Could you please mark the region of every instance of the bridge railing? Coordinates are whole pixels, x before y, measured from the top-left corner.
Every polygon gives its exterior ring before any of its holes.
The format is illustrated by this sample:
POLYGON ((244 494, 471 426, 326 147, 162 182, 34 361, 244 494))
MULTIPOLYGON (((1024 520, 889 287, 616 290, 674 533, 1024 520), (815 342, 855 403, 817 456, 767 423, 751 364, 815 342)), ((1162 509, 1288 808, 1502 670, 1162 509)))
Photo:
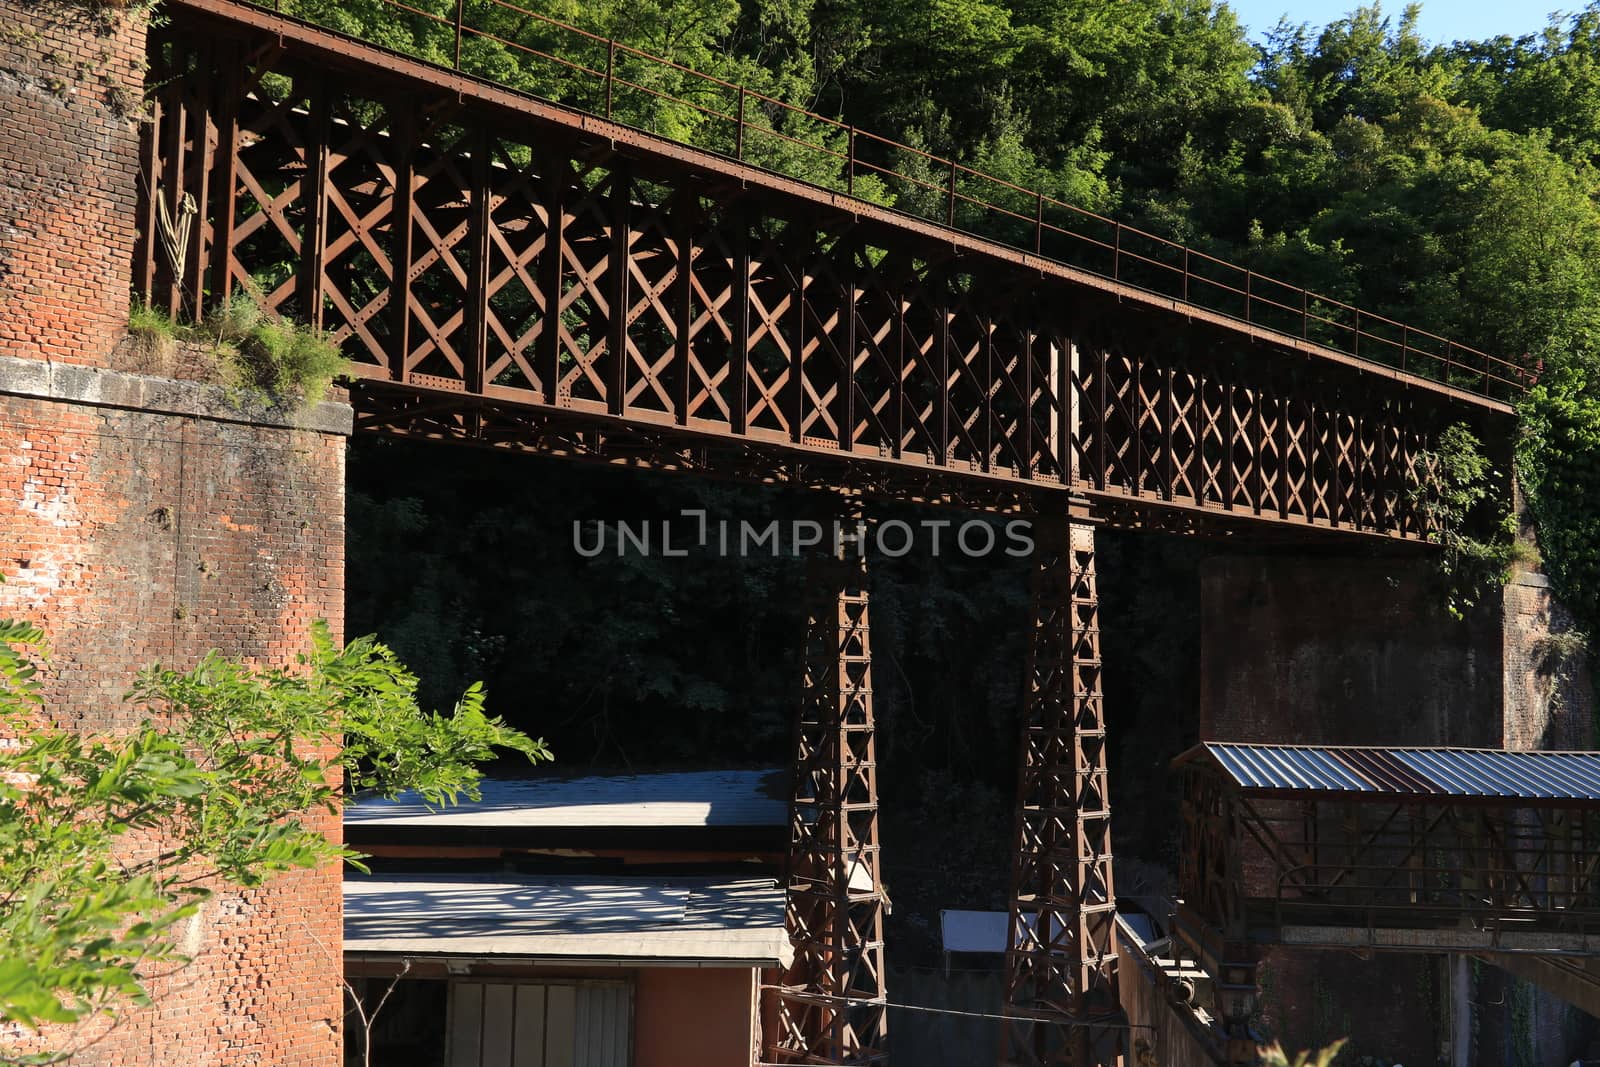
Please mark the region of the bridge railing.
POLYGON ((481 59, 486 47, 544 67, 520 71, 514 87, 679 141, 992 240, 1143 290, 1207 309, 1239 321, 1495 399, 1514 400, 1533 381, 1529 370, 1505 359, 1252 270, 929 152, 853 126, 505 0, 379 0, 413 22, 430 58, 469 75, 499 80, 481 59))

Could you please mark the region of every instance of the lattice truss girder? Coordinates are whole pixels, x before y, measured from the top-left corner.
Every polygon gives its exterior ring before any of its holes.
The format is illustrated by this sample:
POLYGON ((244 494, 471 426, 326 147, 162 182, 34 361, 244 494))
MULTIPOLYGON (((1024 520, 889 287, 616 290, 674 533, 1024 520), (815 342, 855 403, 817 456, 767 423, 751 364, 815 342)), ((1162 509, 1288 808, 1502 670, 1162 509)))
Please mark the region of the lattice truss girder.
POLYGON ((1006 1023, 1002 1064, 1087 1066, 1116 1056, 1116 1028, 1116 1023, 1115 912, 1093 530, 1058 521, 1036 525, 1032 624, 1020 760, 1006 991, 1006 1023))
POLYGON ((791 804, 787 920, 795 958, 773 995, 778 1031, 765 1036, 764 1060, 771 1063, 868 1064, 883 1062, 885 1037, 884 896, 881 877, 868 598, 862 562, 831 559, 812 561, 807 575, 804 679, 796 726, 796 753, 791 804))
MULTIPOLYGON (((367 379, 397 388, 740 440, 756 447, 847 456, 856 462, 986 479, 1039 491, 1088 491, 1115 521, 1124 521, 1117 502, 1422 539, 1429 529, 1419 485, 1431 479, 1426 450, 1446 413, 1426 396, 1342 371, 1306 373, 1211 327, 1142 318, 1064 283, 1004 263, 972 263, 925 239, 741 188, 670 157, 625 156, 550 121, 518 123, 421 86, 310 64, 266 35, 186 27, 176 12, 171 27, 152 33, 155 98, 144 158, 144 233, 158 233, 153 192, 174 210, 188 193, 199 208, 179 273, 156 239, 145 240, 136 283, 158 305, 194 315, 242 288, 253 288, 269 306, 328 329, 367 379)), ((370 391, 357 390, 357 404, 375 411, 370 391)))

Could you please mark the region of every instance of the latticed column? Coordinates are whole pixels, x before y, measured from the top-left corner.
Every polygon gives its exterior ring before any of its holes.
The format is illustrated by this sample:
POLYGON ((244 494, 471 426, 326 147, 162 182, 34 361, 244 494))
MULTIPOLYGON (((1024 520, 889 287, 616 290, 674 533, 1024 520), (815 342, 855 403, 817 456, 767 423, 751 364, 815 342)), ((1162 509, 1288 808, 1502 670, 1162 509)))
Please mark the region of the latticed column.
POLYGON ((1008 1065, 1083 1065, 1116 1062, 1121 1034, 1115 972, 1115 918, 1093 531, 1061 520, 1036 524, 1032 629, 1028 659, 1025 717, 1019 767, 1015 852, 1010 901, 1010 945, 1007 952, 1006 1015, 1001 1062, 1008 1065))
POLYGON ((804 680, 797 722, 786 918, 795 957, 776 993, 777 1032, 765 1035, 767 1062, 847 1065, 879 1063, 885 1060, 884 899, 881 882, 868 604, 862 561, 824 558, 808 567, 804 680))

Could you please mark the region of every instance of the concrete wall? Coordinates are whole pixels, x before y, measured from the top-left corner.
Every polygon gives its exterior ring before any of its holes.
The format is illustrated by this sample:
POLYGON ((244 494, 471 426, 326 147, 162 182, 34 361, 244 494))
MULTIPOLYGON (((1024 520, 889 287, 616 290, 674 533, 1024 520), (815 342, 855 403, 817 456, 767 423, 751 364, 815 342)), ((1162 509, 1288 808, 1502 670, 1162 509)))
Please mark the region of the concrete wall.
POLYGON ((1204 1028, 1191 1011, 1173 1004, 1163 976, 1152 959, 1119 927, 1117 941, 1119 999, 1130 1025, 1127 1060, 1134 1067, 1213 1067, 1218 1062, 1219 1046, 1202 1038, 1195 1030, 1204 1028))
POLYGON ((634 1067, 748 1067, 754 1060, 757 1036, 755 1031, 756 971, 749 968, 640 968, 636 978, 634 1067))

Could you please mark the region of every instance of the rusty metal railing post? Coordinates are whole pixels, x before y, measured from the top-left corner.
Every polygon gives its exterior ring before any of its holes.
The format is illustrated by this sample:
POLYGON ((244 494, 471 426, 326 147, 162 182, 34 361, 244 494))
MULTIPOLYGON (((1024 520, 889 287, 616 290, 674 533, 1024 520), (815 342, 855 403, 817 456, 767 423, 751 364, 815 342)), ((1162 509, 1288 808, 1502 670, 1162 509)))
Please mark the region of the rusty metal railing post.
POLYGON ((957 174, 957 163, 951 160, 948 187, 947 225, 953 227, 955 219, 957 174))
POLYGON ((847 194, 854 196, 855 161, 856 145, 856 128, 850 125, 847 129, 847 194))
MULTIPOLYGON (((1404 365, 1405 355, 1409 349, 1409 328, 1406 324, 1402 324, 1401 364, 1402 368, 1404 365)), ((1446 374, 1448 374, 1449 367, 1447 359, 1446 369, 1446 374)))
POLYGON ((1121 223, 1114 223, 1114 246, 1112 279, 1120 282, 1120 260, 1122 227, 1121 223))
POLYGON ((1190 279, 1191 275, 1190 258, 1190 248, 1184 244, 1183 249, 1182 299, 1186 303, 1190 301, 1190 279))
POLYGON ((1302 288, 1302 340, 1309 340, 1309 291, 1302 288))
POLYGON ((454 69, 458 71, 461 69, 461 58, 463 34, 464 12, 465 0, 456 0, 454 24, 454 69))
POLYGON ((1359 349, 1361 334, 1360 309, 1355 307, 1354 312, 1354 335, 1353 350, 1352 354, 1359 356, 1359 349))
POLYGON ((613 38, 608 40, 608 49, 606 73, 606 90, 605 117, 610 118, 613 112, 614 72, 616 48, 616 40, 613 38))
POLYGON ((742 162, 744 157, 744 139, 746 120, 746 89, 742 84, 738 90, 735 155, 736 160, 742 162))
POLYGON ((1035 243, 1035 254, 1042 255, 1042 242, 1044 207, 1044 194, 1040 192, 1036 194, 1035 243))
POLYGON ((1245 321, 1252 324, 1253 296, 1252 289, 1253 271, 1246 269, 1245 304, 1245 321))

